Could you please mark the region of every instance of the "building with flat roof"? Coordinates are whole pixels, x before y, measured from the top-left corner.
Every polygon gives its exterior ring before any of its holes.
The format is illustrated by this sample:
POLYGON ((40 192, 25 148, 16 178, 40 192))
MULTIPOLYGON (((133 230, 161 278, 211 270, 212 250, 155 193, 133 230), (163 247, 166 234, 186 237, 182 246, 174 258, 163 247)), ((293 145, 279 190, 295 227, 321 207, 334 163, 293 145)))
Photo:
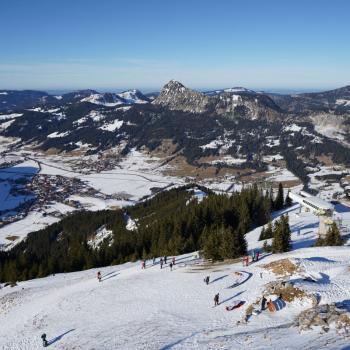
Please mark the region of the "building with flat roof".
POLYGON ((319 234, 323 235, 327 233, 329 225, 331 225, 333 221, 334 208, 333 204, 322 199, 318 197, 312 195, 304 191, 300 191, 299 194, 291 192, 289 192, 289 196, 293 202, 299 203, 303 207, 308 211, 312 212, 319 217, 319 234))
POLYGON ((334 208, 333 204, 318 197, 308 194, 304 191, 302 191, 298 194, 291 192, 289 193, 289 197, 291 198, 293 202, 296 202, 300 204, 317 215, 329 216, 333 216, 334 208), (307 194, 308 196, 304 195, 307 194))

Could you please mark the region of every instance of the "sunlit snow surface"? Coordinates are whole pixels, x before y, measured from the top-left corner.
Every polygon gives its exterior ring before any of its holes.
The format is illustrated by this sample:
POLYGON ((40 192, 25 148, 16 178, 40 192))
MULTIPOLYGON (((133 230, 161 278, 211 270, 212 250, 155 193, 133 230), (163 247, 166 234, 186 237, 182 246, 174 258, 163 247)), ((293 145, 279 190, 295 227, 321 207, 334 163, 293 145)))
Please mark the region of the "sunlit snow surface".
MULTIPOLYGON (((313 283, 300 280, 296 284, 308 292, 319 294, 322 303, 338 302, 350 299, 350 276, 348 272, 350 261, 350 247, 333 248, 304 248, 285 254, 265 256, 259 262, 243 268, 241 263, 216 265, 205 267, 195 253, 178 256, 172 272, 167 265, 161 270, 157 261, 154 267, 149 259, 146 264, 146 270, 141 270, 141 262, 52 276, 45 278, 19 283, 15 288, 7 287, 0 290, 0 349, 32 350, 41 348, 41 334, 46 333, 52 349, 232 349, 282 349, 329 349, 342 349, 350 340, 337 335, 332 327, 328 333, 321 334, 319 328, 301 333, 292 325, 296 315, 312 305, 308 299, 287 303, 284 308, 272 314, 267 311, 257 316, 252 316, 246 325, 236 325, 237 321, 242 320, 248 305, 260 297, 267 282, 277 279, 275 275, 259 266, 280 258, 288 258, 303 265, 306 272, 315 276, 322 274, 326 282, 313 283), (226 311, 225 307, 232 304, 237 300, 245 301, 244 306, 232 311, 226 311), (213 296, 220 292, 220 305, 213 309, 213 296), (102 283, 97 282, 96 274, 99 269, 102 274, 102 283), (202 280, 209 274, 211 282, 208 286, 202 280), (242 279, 238 279, 234 272, 243 272, 242 279)), ((310 217, 299 221, 306 231, 312 221, 310 217)), ((254 233, 248 234, 249 246, 256 247, 254 233)))

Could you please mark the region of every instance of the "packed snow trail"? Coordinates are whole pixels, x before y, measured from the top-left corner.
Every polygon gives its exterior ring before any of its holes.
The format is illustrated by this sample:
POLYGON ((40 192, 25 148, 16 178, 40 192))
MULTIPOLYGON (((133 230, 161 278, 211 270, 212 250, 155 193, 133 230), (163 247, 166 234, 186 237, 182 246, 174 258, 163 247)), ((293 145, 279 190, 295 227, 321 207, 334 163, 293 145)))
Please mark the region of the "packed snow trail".
POLYGON ((349 340, 338 337, 332 331, 321 336, 318 329, 300 335, 295 327, 291 327, 295 316, 301 311, 311 306, 308 301, 298 301, 286 304, 284 308, 272 314, 266 311, 257 316, 252 316, 246 325, 235 325, 243 317, 248 306, 263 294, 264 284, 277 278, 274 274, 258 266, 285 257, 297 259, 311 275, 320 272, 329 276, 318 283, 298 281, 301 286, 320 295, 323 302, 350 300, 350 276, 347 272, 350 261, 350 247, 333 248, 308 248, 280 255, 266 256, 260 261, 243 268, 241 263, 208 265, 200 262, 194 254, 179 256, 172 272, 166 264, 161 270, 158 263, 153 266, 150 260, 142 271, 140 262, 53 276, 20 283, 14 288, 7 287, 0 290, 0 349, 27 350, 42 348, 40 336, 45 333, 52 349, 224 349, 278 349, 283 341, 284 349, 340 349, 349 340), (229 312, 224 309, 236 300, 243 300, 246 304, 229 312), (213 309, 213 298, 216 293, 220 293, 220 305, 213 309), (99 269, 102 274, 102 283, 97 282, 96 275, 99 269), (237 283, 236 272, 243 272, 244 277, 237 283), (203 281, 206 275, 211 276, 209 286, 203 281))

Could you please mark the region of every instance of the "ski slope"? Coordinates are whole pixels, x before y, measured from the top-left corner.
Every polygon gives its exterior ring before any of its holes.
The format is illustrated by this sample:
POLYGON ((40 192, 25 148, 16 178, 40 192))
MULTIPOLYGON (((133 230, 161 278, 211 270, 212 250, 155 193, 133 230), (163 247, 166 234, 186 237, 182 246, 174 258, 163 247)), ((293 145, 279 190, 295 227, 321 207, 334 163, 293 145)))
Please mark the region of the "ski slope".
MULTIPOLYGON (((280 276, 262 266, 268 263, 286 258, 304 269, 303 275, 315 276, 316 282, 305 281, 298 272, 289 277, 295 286, 310 294, 319 296, 320 304, 343 302, 348 305, 350 298, 350 247, 306 248, 312 244, 316 236, 316 217, 310 213, 298 214, 298 206, 288 209, 294 250, 286 254, 265 255, 258 261, 244 268, 240 260, 230 262, 211 264, 200 259, 196 253, 178 256, 172 272, 167 264, 161 270, 158 258, 155 265, 148 260, 144 271, 139 262, 101 268, 102 282, 96 280, 97 269, 51 276, 45 278, 22 282, 12 288, 8 286, 0 289, 0 349, 28 350, 41 348, 41 334, 46 333, 50 349, 133 349, 281 349, 332 349, 346 349, 350 341, 349 336, 339 336, 333 326, 327 333, 318 328, 300 333, 297 327, 293 326, 296 316, 302 311, 311 307, 312 303, 308 297, 284 303, 280 309, 274 313, 267 311, 251 316, 246 323, 242 322, 249 306, 262 296, 268 282, 279 280, 280 276), (243 306, 231 311, 226 311, 226 307, 238 301, 244 302, 243 306), (213 307, 215 293, 220 293, 220 306, 213 307), (210 275, 210 285, 204 284, 204 278, 210 275)), ((250 250, 258 248, 262 242, 257 241, 261 227, 247 234, 248 246, 250 250)), ((276 296, 270 295, 271 300, 276 300, 276 296)))
MULTIPOLYGON (((101 269, 103 278, 101 284, 95 279, 97 269, 54 276, 20 283, 17 287, 0 289, 0 349, 37 349, 41 347, 41 333, 46 333, 52 349, 251 349, 278 349, 283 341, 283 349, 341 349, 349 343, 349 339, 337 336, 333 330, 321 336, 319 330, 306 331, 300 335, 298 329, 292 326, 294 318, 299 312, 311 306, 310 301, 298 301, 286 304, 284 308, 274 313, 265 312, 251 318, 247 324, 236 325, 237 321, 241 320, 248 305, 261 295, 264 284, 276 278, 273 273, 261 268, 262 264, 281 258, 281 256, 269 256, 243 269, 241 263, 203 266, 194 254, 180 256, 173 272, 167 266, 161 270, 158 264, 152 266, 149 260, 147 269, 142 271, 139 263, 130 263, 101 269), (224 310, 236 300, 246 301, 243 306, 233 311, 224 310), (213 308, 213 296, 220 292, 220 305, 213 308), (245 277, 237 283, 234 271, 243 271, 245 277), (207 286, 203 281, 205 275, 210 275, 211 283, 207 286)), ((304 289, 316 289, 323 302, 342 301, 350 298, 350 278, 347 273, 350 260, 350 247, 334 248, 309 248, 282 255, 296 259, 302 259, 307 271, 321 271, 329 277, 329 282, 313 284, 304 281, 304 289)))

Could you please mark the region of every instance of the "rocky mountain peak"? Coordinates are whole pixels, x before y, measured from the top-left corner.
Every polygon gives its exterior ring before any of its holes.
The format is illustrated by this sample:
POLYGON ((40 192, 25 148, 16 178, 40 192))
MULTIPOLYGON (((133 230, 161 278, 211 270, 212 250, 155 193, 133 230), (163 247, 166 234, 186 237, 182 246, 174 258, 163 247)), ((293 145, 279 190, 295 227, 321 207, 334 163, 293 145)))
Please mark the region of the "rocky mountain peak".
POLYGON ((183 92, 186 89, 184 85, 178 81, 174 80, 170 80, 167 84, 165 84, 162 90, 162 92, 165 91, 169 92, 170 91, 179 90, 183 92))
POLYGON ((184 85, 179 82, 175 80, 170 80, 162 89, 160 94, 153 102, 152 104, 161 105, 173 110, 180 110, 188 112, 199 113, 205 112, 209 99, 207 96, 197 91, 195 91, 185 87, 184 85))
POLYGON ((178 81, 171 80, 162 88, 160 95, 151 103, 163 106, 172 110, 180 110, 185 112, 198 113, 209 113, 224 116, 229 118, 240 117, 251 119, 255 119, 259 118, 266 119, 274 119, 278 117, 280 113, 279 107, 268 97, 264 95, 255 93, 251 90, 240 88, 234 88, 217 91, 214 95, 193 90, 186 87, 178 81))

